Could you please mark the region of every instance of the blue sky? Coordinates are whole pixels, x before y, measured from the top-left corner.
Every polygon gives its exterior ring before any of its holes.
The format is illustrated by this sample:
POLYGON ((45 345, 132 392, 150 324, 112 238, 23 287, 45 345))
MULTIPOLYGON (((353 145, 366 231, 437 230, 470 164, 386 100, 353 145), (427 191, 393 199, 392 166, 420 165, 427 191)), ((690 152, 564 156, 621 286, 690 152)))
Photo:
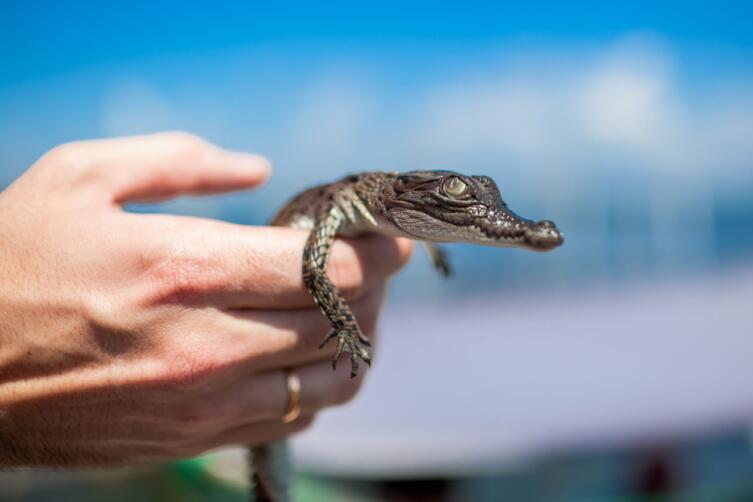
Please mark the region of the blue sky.
POLYGON ((485 45, 520 39, 542 42, 592 43, 607 42, 625 31, 644 30, 656 32, 669 39, 680 54, 700 56, 708 63, 720 55, 750 61, 753 35, 750 25, 753 9, 750 2, 596 2, 544 2, 536 5, 525 2, 393 2, 357 2, 337 1, 315 2, 109 2, 53 1, 27 2, 2 0, 0 22, 0 57, 2 64, 0 83, 64 71, 99 62, 142 57, 151 54, 211 51, 257 44, 280 44, 300 42, 333 46, 400 44, 436 44, 485 45))

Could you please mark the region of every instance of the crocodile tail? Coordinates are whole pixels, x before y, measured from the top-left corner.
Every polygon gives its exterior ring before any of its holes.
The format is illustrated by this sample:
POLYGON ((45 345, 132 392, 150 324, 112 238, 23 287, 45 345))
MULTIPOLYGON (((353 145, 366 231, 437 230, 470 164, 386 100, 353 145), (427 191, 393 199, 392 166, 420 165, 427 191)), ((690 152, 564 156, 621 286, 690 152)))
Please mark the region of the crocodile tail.
POLYGON ((287 442, 283 440, 250 448, 248 452, 248 463, 250 471, 250 502, 290 502, 289 485, 291 468, 287 446, 287 442))

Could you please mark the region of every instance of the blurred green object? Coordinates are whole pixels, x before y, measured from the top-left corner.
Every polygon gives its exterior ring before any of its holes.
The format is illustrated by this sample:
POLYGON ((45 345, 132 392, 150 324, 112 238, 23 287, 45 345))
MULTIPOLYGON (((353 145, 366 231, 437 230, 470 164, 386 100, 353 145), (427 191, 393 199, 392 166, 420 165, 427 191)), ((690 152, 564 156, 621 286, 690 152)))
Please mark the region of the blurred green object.
MULTIPOLYGON (((349 479, 323 476, 310 472, 299 473, 294 477, 293 490, 296 502, 376 502, 386 500, 438 500, 417 495, 422 491, 429 492, 439 486, 449 501, 494 502, 501 500, 547 502, 741 502, 753 500, 753 449, 746 430, 738 430, 687 443, 657 445, 652 448, 603 450, 555 455, 502 471, 430 482, 418 480, 349 479)), ((74 472, 34 471, 0 472, 0 502, 35 502, 39 501, 72 502, 132 501, 147 502, 231 502, 248 500, 243 477, 243 454, 229 450, 192 459, 148 467, 74 472)))

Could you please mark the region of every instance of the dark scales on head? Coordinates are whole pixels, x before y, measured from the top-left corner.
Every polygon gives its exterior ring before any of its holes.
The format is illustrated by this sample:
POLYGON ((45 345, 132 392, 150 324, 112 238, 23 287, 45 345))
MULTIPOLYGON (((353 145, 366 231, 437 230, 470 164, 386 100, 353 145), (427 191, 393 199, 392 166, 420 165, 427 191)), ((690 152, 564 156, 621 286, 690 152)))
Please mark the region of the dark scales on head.
POLYGON ((523 247, 534 250, 549 250, 563 243, 563 236, 551 221, 536 222, 521 217, 509 209, 494 181, 487 176, 468 176, 448 171, 418 171, 399 175, 388 191, 389 196, 385 198, 385 205, 394 224, 417 239, 435 242, 463 242, 493 246, 508 246, 523 247))

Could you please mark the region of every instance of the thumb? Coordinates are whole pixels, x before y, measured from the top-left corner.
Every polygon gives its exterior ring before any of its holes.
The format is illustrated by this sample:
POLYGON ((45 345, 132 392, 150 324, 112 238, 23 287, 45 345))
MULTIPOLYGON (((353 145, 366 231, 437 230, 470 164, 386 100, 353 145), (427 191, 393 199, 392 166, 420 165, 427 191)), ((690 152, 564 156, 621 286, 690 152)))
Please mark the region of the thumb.
POLYGON ((252 154, 226 151, 190 134, 179 132, 171 132, 144 136, 138 136, 98 141, 92 146, 104 167, 109 171, 105 177, 114 201, 120 203, 162 200, 186 194, 209 194, 249 188, 262 184, 269 177, 270 169, 268 161, 263 157, 252 154))

